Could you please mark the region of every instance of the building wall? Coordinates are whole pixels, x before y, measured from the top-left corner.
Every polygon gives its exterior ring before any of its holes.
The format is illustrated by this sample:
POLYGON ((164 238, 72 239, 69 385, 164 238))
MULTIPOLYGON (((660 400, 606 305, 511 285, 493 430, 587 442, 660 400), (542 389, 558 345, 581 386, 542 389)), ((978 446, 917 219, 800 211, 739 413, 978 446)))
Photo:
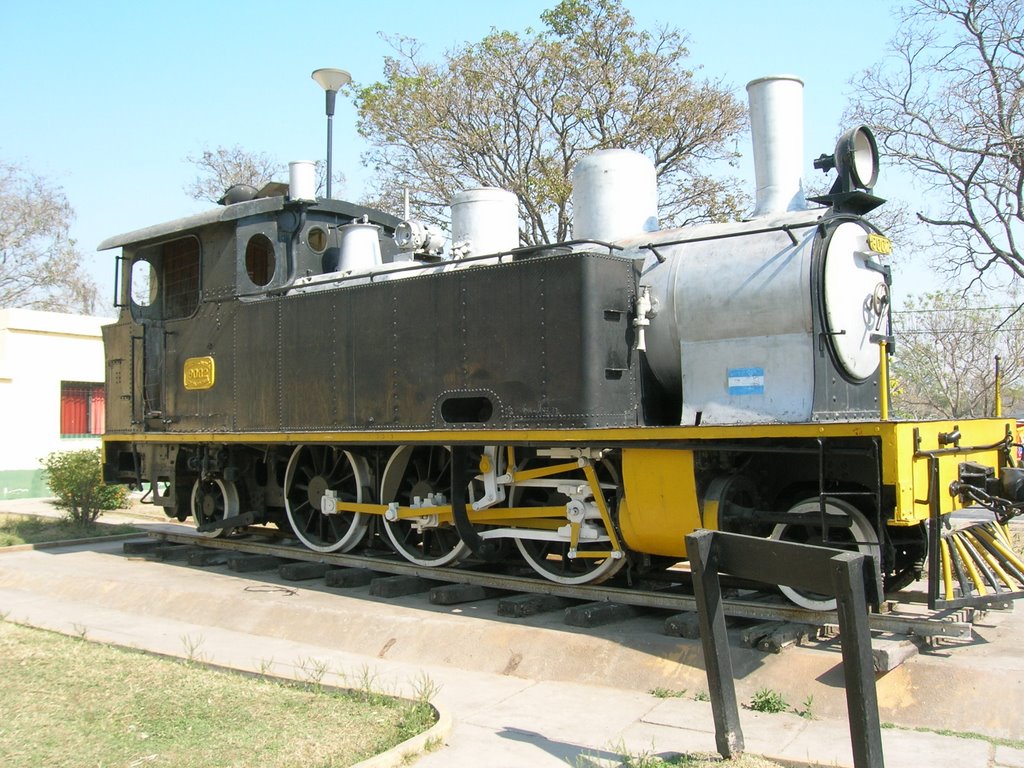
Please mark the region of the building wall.
POLYGON ((61 437, 61 382, 104 382, 104 355, 100 328, 112 319, 17 309, 0 310, 0 474, 0 499, 43 497, 50 495, 43 480, 40 460, 52 452, 99 447, 99 437, 61 437))

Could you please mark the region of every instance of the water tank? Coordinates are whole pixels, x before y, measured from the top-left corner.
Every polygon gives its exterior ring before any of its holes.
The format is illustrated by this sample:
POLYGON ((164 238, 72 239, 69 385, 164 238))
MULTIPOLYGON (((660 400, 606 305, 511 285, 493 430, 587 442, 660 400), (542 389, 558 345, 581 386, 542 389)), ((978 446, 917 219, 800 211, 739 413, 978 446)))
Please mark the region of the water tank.
POLYGON ((611 242, 627 236, 657 230, 657 179, 653 163, 643 154, 628 149, 609 149, 598 151, 578 161, 573 171, 573 238, 579 240, 591 240, 611 242))
POLYGON ((508 251, 519 246, 518 200, 514 193, 498 188, 478 188, 461 191, 454 196, 451 203, 451 226, 452 252, 458 257, 477 256, 508 251))

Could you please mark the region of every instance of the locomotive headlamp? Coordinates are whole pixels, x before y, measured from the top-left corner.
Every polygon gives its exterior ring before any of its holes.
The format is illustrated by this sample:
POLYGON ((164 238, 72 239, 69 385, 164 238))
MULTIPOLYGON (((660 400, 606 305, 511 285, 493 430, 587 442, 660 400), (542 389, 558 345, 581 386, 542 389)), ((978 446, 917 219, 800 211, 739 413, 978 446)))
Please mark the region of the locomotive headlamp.
POLYGON ((872 132, 865 126, 860 126, 844 133, 837 143, 835 155, 838 173, 841 177, 848 174, 854 187, 871 191, 878 178, 879 158, 877 144, 872 132))
POLYGON ((822 155, 813 163, 814 167, 825 172, 835 167, 838 173, 838 178, 831 192, 848 192, 854 189, 871 190, 877 181, 879 164, 879 157, 876 140, 868 127, 863 125, 849 130, 842 135, 837 142, 834 154, 830 156, 822 155))
POLYGON ((814 168, 827 172, 833 168, 837 169, 837 178, 827 195, 808 198, 813 201, 833 206, 835 210, 855 213, 861 215, 882 204, 883 200, 874 196, 872 190, 878 178, 879 166, 879 153, 874 135, 867 126, 862 125, 847 131, 839 138, 833 155, 821 155, 813 163, 814 168))
POLYGON ((351 76, 347 71, 333 68, 322 68, 314 71, 311 76, 326 92, 327 140, 326 199, 331 197, 332 157, 332 126, 337 91, 352 80, 351 76))

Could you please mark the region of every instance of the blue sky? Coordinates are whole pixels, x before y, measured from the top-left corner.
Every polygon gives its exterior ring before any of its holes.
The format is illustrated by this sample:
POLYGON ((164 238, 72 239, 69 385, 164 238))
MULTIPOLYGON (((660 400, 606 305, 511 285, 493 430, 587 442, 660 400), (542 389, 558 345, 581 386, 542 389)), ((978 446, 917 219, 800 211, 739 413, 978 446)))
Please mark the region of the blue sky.
MULTIPOLYGON (((378 80, 389 47, 379 33, 416 37, 432 57, 486 34, 492 27, 516 30, 540 26, 539 14, 557 0, 519 0, 513 3, 395 1, 375 4, 311 0, 301 3, 180 1, 79 3, 39 0, 25 3, 6 2, 0 10, 5 45, 0 46, 0 81, 4 82, 0 159, 20 164, 62 186, 77 214, 72 231, 109 305, 114 254, 94 252, 103 238, 204 209, 206 204, 189 199, 183 189, 197 174, 184 157, 216 146, 237 144, 284 161, 321 158, 324 153, 323 91, 310 79, 311 70, 324 66, 348 69, 359 84, 378 80)), ((690 34, 691 65, 704 77, 722 80, 743 98, 745 82, 767 74, 796 74, 805 81, 805 148, 808 176, 812 157, 832 149, 858 73, 881 58, 896 26, 888 1, 862 0, 856 4, 807 2, 730 2, 625 0, 641 27, 674 26, 690 34)), ((355 112, 350 103, 339 101, 335 119, 334 165, 348 175, 348 186, 334 195, 355 199, 362 191, 358 166, 362 146, 354 131, 355 112)), ((884 170, 876 190, 882 196, 898 196, 907 184, 884 170)), ((739 170, 753 196, 753 170, 746 161, 739 170)), ((918 274, 913 290, 922 290, 918 274)), ((749 159, 749 146, 738 147, 749 159)))

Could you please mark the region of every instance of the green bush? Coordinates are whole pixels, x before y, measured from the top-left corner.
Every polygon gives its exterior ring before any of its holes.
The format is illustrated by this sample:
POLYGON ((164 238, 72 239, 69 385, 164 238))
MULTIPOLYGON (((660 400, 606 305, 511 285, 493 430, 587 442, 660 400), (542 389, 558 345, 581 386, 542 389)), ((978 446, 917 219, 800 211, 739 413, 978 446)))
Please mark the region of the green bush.
POLYGON ((782 695, 779 693, 767 688, 762 688, 755 693, 748 707, 755 711, 769 713, 779 713, 788 710, 788 705, 782 695))
POLYGON ((50 453, 42 462, 48 486, 56 498, 55 506, 65 512, 68 520, 83 527, 90 527, 103 511, 127 507, 128 491, 124 485, 105 485, 102 480, 100 449, 50 453))

